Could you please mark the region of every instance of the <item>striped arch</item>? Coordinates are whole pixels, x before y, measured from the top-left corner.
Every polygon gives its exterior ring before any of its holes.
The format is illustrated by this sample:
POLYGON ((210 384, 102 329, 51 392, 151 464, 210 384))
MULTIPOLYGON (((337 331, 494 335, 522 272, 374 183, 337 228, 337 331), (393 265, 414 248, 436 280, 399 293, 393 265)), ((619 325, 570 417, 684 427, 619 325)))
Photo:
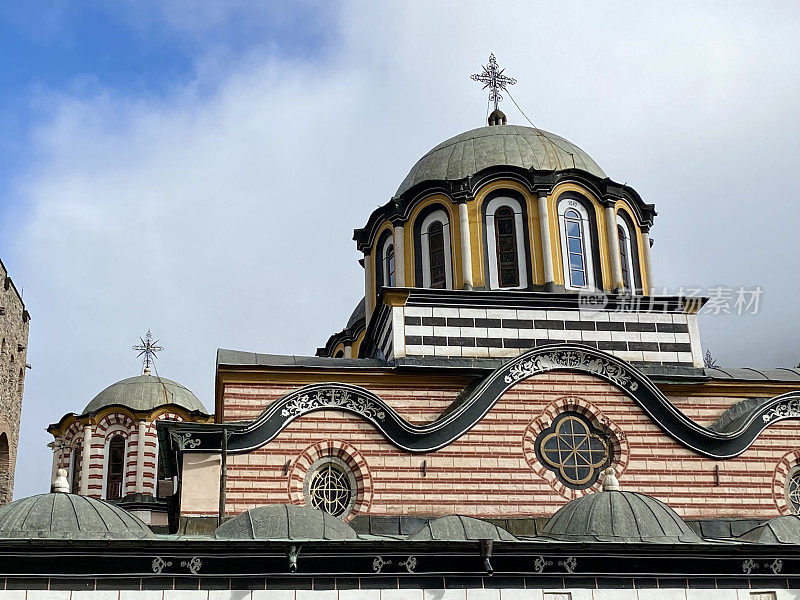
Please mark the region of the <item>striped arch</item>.
POLYGON ((349 520, 360 513, 368 511, 372 500, 372 492, 373 488, 371 476, 366 461, 356 448, 349 444, 336 440, 327 440, 310 445, 295 458, 289 470, 288 490, 290 499, 292 504, 305 505, 305 498, 303 488, 306 475, 311 465, 321 458, 333 457, 343 461, 352 472, 356 481, 356 501, 351 511, 343 520, 349 520))

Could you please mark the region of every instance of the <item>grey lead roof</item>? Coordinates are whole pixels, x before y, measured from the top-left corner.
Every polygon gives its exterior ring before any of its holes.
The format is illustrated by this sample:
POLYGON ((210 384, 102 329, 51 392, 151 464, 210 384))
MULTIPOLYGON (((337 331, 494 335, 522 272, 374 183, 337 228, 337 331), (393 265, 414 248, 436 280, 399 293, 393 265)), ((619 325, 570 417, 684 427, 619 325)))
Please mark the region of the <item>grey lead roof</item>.
POLYGON ((0 538, 20 539, 25 538, 94 539, 136 539, 151 538, 153 534, 144 522, 126 511, 111 504, 85 496, 63 493, 50 493, 28 497, 0 507, 0 538))
POLYGON ((665 543, 699 543, 703 540, 667 505, 650 496, 629 491, 600 491, 572 500, 555 513, 542 530, 541 535, 562 541, 579 542, 665 543))
POLYGON ((517 541, 516 537, 504 529, 490 522, 471 517, 458 515, 451 515, 432 520, 424 525, 417 531, 408 537, 409 540, 420 541, 430 541, 434 540, 447 541, 458 541, 490 539, 497 541, 517 541))
POLYGON ((497 125, 477 128, 458 135, 443 142, 424 155, 411 169, 394 195, 399 196, 418 183, 430 180, 457 180, 477 173, 486 168, 494 166, 516 166, 524 169, 551 170, 580 169, 605 180, 606 174, 586 152, 560 136, 542 130, 516 125, 497 125))
POLYGON ((727 379, 761 381, 800 381, 800 369, 782 368, 754 369, 756 368, 724 368, 717 367, 713 368, 706 368, 705 373, 713 379, 727 379))
POLYGON ((198 411, 208 415, 207 410, 200 401, 190 390, 178 383, 168 379, 150 375, 141 375, 116 382, 99 393, 84 409, 84 414, 95 412, 107 406, 114 405, 121 405, 136 411, 149 411, 166 404, 174 404, 182 407, 189 411, 198 411))
POLYGON ((272 504, 259 506, 240 514, 219 526, 214 534, 217 539, 295 539, 336 540, 357 539, 357 534, 349 525, 332 515, 311 507, 281 504, 272 504))

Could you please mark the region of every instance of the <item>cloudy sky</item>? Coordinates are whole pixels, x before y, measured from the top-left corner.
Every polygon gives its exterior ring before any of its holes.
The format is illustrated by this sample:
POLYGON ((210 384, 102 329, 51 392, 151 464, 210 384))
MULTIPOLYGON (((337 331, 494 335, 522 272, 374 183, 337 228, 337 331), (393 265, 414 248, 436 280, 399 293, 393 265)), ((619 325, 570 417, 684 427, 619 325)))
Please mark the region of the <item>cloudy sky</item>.
MULTIPOLYGON (((158 362, 161 375, 183 382, 211 407, 216 348, 309 355, 343 324, 362 293, 362 274, 351 235, 375 207, 387 201, 414 162, 437 142, 484 123, 487 96, 467 76, 479 70, 491 50, 519 82, 511 92, 537 126, 564 136, 590 153, 613 179, 630 184, 660 211, 653 233, 656 284, 672 288, 763 288, 758 315, 703 316, 702 340, 723 366, 792 366, 800 362, 799 282, 800 162, 800 8, 796 2, 545 3, 395 2, 325 2, 263 3, 240 0, 158 0, 103 2, 55 0, 0 6, 0 255, 23 293, 32 317, 16 498, 47 490, 51 460, 44 428, 67 411, 79 411, 105 386, 141 371, 131 347, 150 327, 166 348, 158 362)), ((513 124, 526 121, 509 101, 503 107, 513 124)))

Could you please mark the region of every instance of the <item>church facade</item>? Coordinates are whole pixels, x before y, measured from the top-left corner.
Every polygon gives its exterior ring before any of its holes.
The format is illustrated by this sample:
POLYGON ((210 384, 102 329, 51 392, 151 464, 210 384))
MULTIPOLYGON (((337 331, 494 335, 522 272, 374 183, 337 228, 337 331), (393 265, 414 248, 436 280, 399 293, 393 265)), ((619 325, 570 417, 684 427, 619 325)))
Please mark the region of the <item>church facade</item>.
MULTIPOLYGON (((148 373, 116 383, 100 393, 81 413, 70 413, 47 429, 54 437, 53 492, 0 507, 0 590, 24 590, 26 599, 44 588, 41 600, 73 600, 76 595, 242 600, 287 599, 629 600, 797 599, 800 577, 800 370, 726 369, 704 367, 698 319, 704 298, 660 295, 654 291, 650 233, 657 211, 631 187, 611 179, 579 146, 538 128, 513 126, 496 107, 485 125, 438 144, 414 165, 388 203, 378 207, 352 236, 363 257, 363 298, 347 321, 312 357, 218 350, 213 412, 181 385, 148 373)), ((503 82, 493 58, 481 78, 503 82)))

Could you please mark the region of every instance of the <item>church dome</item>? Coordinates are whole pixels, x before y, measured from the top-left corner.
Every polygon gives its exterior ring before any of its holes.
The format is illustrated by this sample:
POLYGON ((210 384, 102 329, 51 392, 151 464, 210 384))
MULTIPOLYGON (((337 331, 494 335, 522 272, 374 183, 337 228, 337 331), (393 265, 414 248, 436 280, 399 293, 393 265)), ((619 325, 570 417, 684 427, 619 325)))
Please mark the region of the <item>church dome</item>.
POLYGON ((84 414, 95 412, 105 407, 113 405, 120 405, 135 411, 150 411, 162 405, 171 404, 179 406, 189 411, 196 411, 208 414, 205 408, 198 398, 187 388, 171 380, 155 376, 145 374, 119 381, 101 391, 84 409, 84 414))
POLYGON ((424 155, 412 168, 397 190, 395 196, 400 196, 415 185, 429 180, 458 180, 475 174, 487 168, 497 166, 513 166, 525 169, 550 170, 580 169, 603 179, 607 177, 605 173, 589 155, 577 146, 557 135, 536 128, 513 125, 492 125, 471 130, 444 141, 424 155))
POLYGON ((408 537, 409 540, 422 541, 442 540, 447 541, 461 541, 490 539, 497 541, 514 541, 518 539, 506 530, 490 522, 475 518, 458 515, 451 515, 432 520, 408 537))
POLYGON ((39 538, 64 539, 140 539, 149 538, 154 535, 144 522, 126 511, 111 504, 85 496, 57 492, 25 498, 4 506, 0 507, 0 539, 39 538))
POLYGON ((272 504, 259 506, 238 515, 219 526, 214 533, 217 539, 289 539, 318 540, 344 540, 357 538, 357 533, 349 525, 332 515, 320 510, 304 506, 280 504, 272 504))
POLYGON ((562 541, 577 542, 656 543, 698 543, 702 540, 670 507, 656 499, 646 495, 627 491, 603 491, 584 496, 570 501, 553 515, 542 530, 540 535, 562 541))

